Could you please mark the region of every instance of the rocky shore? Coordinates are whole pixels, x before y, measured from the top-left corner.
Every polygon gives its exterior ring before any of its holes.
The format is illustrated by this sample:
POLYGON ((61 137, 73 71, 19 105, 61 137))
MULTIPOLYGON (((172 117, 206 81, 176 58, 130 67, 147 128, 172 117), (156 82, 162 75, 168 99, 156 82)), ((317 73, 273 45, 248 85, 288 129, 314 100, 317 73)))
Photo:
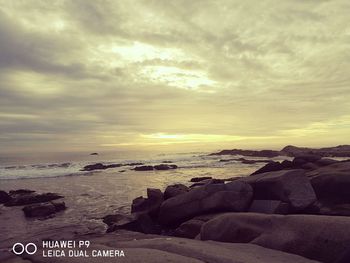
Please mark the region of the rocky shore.
MULTIPOLYGON (((260 163, 267 163, 249 176, 236 178, 218 179, 214 176, 196 177, 190 180, 192 184, 175 184, 167 186, 164 190, 152 188, 148 188, 146 197, 137 197, 131 202, 131 214, 117 213, 107 215, 100 219, 108 226, 105 234, 76 235, 69 238, 76 240, 87 239, 93 244, 88 250, 99 248, 112 249, 122 249, 126 256, 117 260, 123 262, 261 262, 311 262, 344 263, 350 262, 350 160, 338 161, 315 154, 299 152, 294 159, 278 162, 261 159, 260 163)), ((0 202, 7 206, 23 206, 23 211, 26 217, 33 217, 42 220, 64 210, 65 205, 60 194, 46 193, 39 194, 29 190, 18 190, 9 192, 0 191, 0 202)), ((39 254, 18 257, 6 250, 0 257, 0 262, 70 262, 82 262, 69 258, 52 258, 48 261, 39 254)), ((66 239, 64 229, 52 239, 66 239)), ((115 262, 116 258, 107 258, 103 262, 115 262)), ((89 258, 89 262, 101 262, 99 258, 93 259, 89 258)), ((38 235, 35 240, 41 240, 48 237, 38 235)), ((269 153, 265 152, 258 157, 266 157, 269 153)), ((166 169, 174 169, 170 166, 166 169)))

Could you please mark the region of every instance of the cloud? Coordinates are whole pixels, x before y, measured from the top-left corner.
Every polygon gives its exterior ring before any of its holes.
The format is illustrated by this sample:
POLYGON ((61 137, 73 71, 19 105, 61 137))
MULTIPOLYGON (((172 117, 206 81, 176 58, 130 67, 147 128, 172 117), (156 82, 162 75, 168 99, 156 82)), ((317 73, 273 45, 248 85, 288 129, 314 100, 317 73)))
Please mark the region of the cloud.
MULTIPOLYGON (((210 144, 212 148, 230 144, 242 147, 277 146, 294 143, 308 145, 344 144, 349 131, 348 116, 350 109, 350 80, 348 76, 350 43, 348 19, 349 3, 345 0, 323 1, 227 1, 196 0, 156 1, 58 1, 54 3, 37 0, 7 2, 0 0, 0 126, 2 151, 37 149, 90 149, 112 145, 145 147, 149 144, 158 144, 157 138, 148 143, 146 139, 155 134, 175 135, 185 139, 178 145, 210 144)), ((171 138, 161 138, 161 144, 171 144, 171 138)))

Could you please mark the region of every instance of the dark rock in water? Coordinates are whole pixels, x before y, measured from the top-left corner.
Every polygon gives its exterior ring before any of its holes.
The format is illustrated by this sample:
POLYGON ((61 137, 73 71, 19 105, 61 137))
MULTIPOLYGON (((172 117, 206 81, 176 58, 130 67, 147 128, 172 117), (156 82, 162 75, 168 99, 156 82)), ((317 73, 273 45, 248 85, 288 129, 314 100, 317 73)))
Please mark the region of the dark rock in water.
POLYGON ((283 154, 279 151, 269 150, 260 150, 262 151, 250 150, 235 149, 231 150, 223 150, 217 153, 213 153, 209 155, 241 155, 245 156, 262 157, 268 157, 270 158, 282 155, 283 154))
POLYGON ((293 164, 292 161, 287 160, 283 160, 281 163, 282 170, 283 169, 288 169, 293 168, 293 164))
POLYGON ((105 165, 101 163, 95 163, 97 164, 88 165, 84 167, 81 171, 86 171, 103 170, 113 168, 117 168, 122 166, 122 164, 115 164, 105 165))
POLYGON ((21 210, 23 210, 26 217, 46 217, 51 215, 55 213, 66 209, 65 203, 64 202, 60 202, 52 201, 52 202, 36 204, 26 206, 21 210))
POLYGON ((165 164, 161 164, 159 165, 155 165, 154 168, 156 170, 165 170, 176 169, 178 168, 177 165, 169 165, 165 164))
POLYGON ((136 162, 132 163, 128 163, 122 165, 124 166, 133 166, 142 165, 145 163, 139 162, 136 162))
POLYGON ((343 262, 348 256, 350 245, 350 221, 348 217, 309 215, 273 215, 250 213, 230 213, 215 218, 209 221, 202 226, 200 235, 202 240, 209 240, 238 243, 252 243, 264 247, 300 255, 304 257, 322 262, 330 263, 335 262, 343 262))
POLYGON ((168 163, 166 164, 170 163, 173 163, 173 161, 164 161, 161 163, 168 163))
POLYGON ((278 200, 253 200, 253 201, 248 211, 249 212, 259 213, 272 214, 288 214, 289 208, 289 204, 278 200))
POLYGON ((96 152, 92 153, 89 154, 91 155, 100 155, 96 152))
POLYGON ((319 200, 326 201, 334 203, 350 203, 350 161, 345 162, 339 162, 326 166, 307 172, 307 175, 310 179, 313 187, 319 200))
POLYGON ((221 159, 218 161, 223 162, 238 161, 244 164, 248 164, 263 163, 267 163, 272 161, 270 160, 253 160, 242 158, 236 158, 234 159, 221 159))
POLYGON ((147 214, 154 218, 157 217, 161 205, 164 200, 163 193, 158 189, 148 188, 147 191, 147 198, 139 197, 133 200, 131 209, 131 213, 140 213, 147 214))
POLYGON ((282 170, 284 169, 284 165, 283 167, 282 164, 278 162, 277 162, 272 161, 268 163, 264 166, 253 173, 252 174, 252 175, 259 174, 267 172, 277 171, 282 170))
POLYGON ((9 192, 10 196, 15 197, 14 195, 30 194, 35 192, 36 191, 25 189, 20 189, 16 190, 10 190, 9 192))
POLYGON ((145 214, 137 214, 129 215, 117 214, 115 215, 108 215, 103 218, 103 222, 108 225, 107 233, 116 231, 122 229, 139 232, 147 234, 161 234, 161 227, 154 222, 149 215, 145 214))
POLYGON ((133 169, 136 171, 149 171, 154 170, 154 167, 152 166, 138 166, 133 169))
POLYGON ((192 219, 183 223, 175 230, 174 235, 178 237, 189 238, 190 238, 194 239, 200 232, 200 230, 202 226, 205 222, 200 220, 194 219, 192 219))
POLYGON ((5 203, 5 206, 16 206, 27 205, 35 203, 39 203, 46 202, 62 198, 64 197, 54 193, 35 194, 33 191, 24 193, 20 193, 17 191, 10 191, 11 200, 9 202, 5 203))
POLYGON ((198 182, 209 179, 212 179, 212 177, 193 177, 195 178, 191 178, 190 182, 198 182))
POLYGON ((183 194, 189 191, 189 188, 186 186, 182 184, 175 184, 173 185, 167 186, 167 187, 164 192, 164 198, 165 200, 176 196, 182 194, 183 194))
POLYGON ((161 205, 159 216, 159 221, 164 225, 178 225, 187 220, 197 215, 211 212, 230 211, 245 211, 250 203, 253 193, 251 186, 249 184, 242 182, 235 181, 225 184, 212 184, 196 188, 188 192, 166 200, 161 205))
POLYGON ((285 170, 263 173, 249 176, 238 180, 251 184, 254 190, 254 199, 267 200, 279 200, 288 203, 294 211, 301 211, 311 205, 316 201, 316 195, 308 177, 305 176, 305 170, 285 170))
POLYGON ((11 199, 11 198, 5 191, 1 191, 0 189, 0 204, 9 202, 11 199))

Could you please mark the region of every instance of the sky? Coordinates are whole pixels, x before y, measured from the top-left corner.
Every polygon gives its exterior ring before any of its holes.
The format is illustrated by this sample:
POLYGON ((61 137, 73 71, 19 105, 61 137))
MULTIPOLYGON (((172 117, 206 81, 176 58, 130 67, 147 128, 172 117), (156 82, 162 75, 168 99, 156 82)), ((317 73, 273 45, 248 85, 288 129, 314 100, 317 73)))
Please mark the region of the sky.
POLYGON ((61 151, 88 151, 134 149, 160 149, 177 150, 236 148, 279 148, 288 145, 319 147, 350 143, 350 0, 248 0, 244 1, 226 0, 157 0, 131 0, 119 1, 97 0, 46 1, 32 0, 0 0, 0 152, 61 151))

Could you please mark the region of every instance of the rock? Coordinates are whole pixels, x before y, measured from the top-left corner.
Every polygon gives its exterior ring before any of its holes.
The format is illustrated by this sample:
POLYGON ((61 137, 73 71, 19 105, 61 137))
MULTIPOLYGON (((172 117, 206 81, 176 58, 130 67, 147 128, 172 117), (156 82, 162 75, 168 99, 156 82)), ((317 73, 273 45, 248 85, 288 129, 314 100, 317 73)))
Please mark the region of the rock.
POLYGON ((273 249, 295 254, 311 259, 327 263, 336 262, 343 262, 349 256, 350 240, 350 220, 346 217, 311 215, 273 215, 249 213, 230 213, 213 219, 204 224, 201 229, 201 240, 212 240, 225 242, 244 243, 250 243, 273 249))
POLYGON ((316 196, 312 186, 311 186, 310 181, 305 175, 305 170, 281 170, 283 171, 278 171, 258 174, 246 177, 238 180, 251 184, 254 190, 254 199, 267 200, 279 200, 290 204, 291 208, 294 212, 301 211, 311 205, 316 201, 316 196))
POLYGON ((327 205, 321 204, 321 206, 318 212, 318 214, 336 216, 346 216, 350 217, 350 203, 345 203, 343 204, 339 204, 327 205))
POLYGON ((195 178, 191 178, 190 182, 198 182, 209 179, 212 179, 212 177, 193 177, 195 178))
POLYGON ((133 200, 133 201, 131 209, 131 213, 138 213, 147 214, 152 217, 154 218, 158 215, 160 207, 164 199, 162 192, 158 189, 148 188, 147 191, 147 198, 139 197, 133 200))
POLYGON ((108 225, 107 233, 116 231, 122 229, 139 232, 147 234, 160 234, 161 230, 160 226, 155 223, 148 214, 140 213, 139 214, 125 215, 121 214, 111 215, 105 216, 102 221, 108 225))
POLYGON ((264 166, 253 173, 252 174, 252 175, 259 174, 267 172, 278 171, 284 169, 284 166, 281 165, 281 163, 272 161, 268 163, 264 166))
POLYGON ((159 222, 165 225, 177 225, 197 215, 213 212, 230 211, 245 211, 249 205, 253 194, 251 186, 249 184, 242 182, 235 181, 225 184, 212 184, 196 188, 188 192, 166 200, 161 205, 159 216, 159 222))
POLYGON ((238 155, 247 156, 262 157, 266 157, 270 158, 275 157, 281 155, 281 153, 280 151, 268 150, 260 150, 262 151, 250 150, 235 149, 231 150, 223 150, 217 153, 213 153, 209 155, 238 155))
POLYGON ((9 195, 12 197, 16 197, 17 195, 30 194, 35 192, 35 191, 27 189, 19 189, 17 190, 11 190, 9 191, 9 195))
POLYGON ((306 173, 309 178, 319 200, 327 200, 327 202, 344 203, 350 203, 350 161, 345 162, 339 162, 326 166, 317 169, 306 173))
POLYGON ((338 161, 333 159, 325 158, 323 158, 315 162, 316 165, 321 166, 326 166, 336 163, 338 163, 338 161))
POLYGON ((11 199, 11 198, 5 191, 1 191, 0 189, 0 204, 6 203, 10 201, 11 199))
POLYGON ((38 194, 33 191, 29 191, 25 192, 22 190, 18 191, 10 191, 11 200, 9 202, 5 203, 5 206, 16 206, 27 205, 35 203, 40 203, 47 202, 58 199, 63 198, 63 196, 61 196, 55 193, 50 193, 38 194))
POLYGON ((117 168, 122 166, 122 164, 113 164, 105 165, 101 163, 95 163, 97 164, 88 165, 84 167, 84 168, 80 170, 83 171, 89 171, 100 170, 104 170, 112 168, 117 168))
MULTIPOLYGON (((151 256, 158 251, 165 251, 176 255, 180 255, 186 258, 173 262, 194 262, 190 260, 199 260, 203 263, 272 263, 316 263, 316 261, 310 260, 297 255, 294 255, 279 251, 266 248, 252 244, 233 244, 210 241, 211 242, 205 242, 191 239, 158 237, 159 238, 145 239, 141 239, 130 241, 118 242, 118 247, 129 248, 141 248, 152 249, 151 256)), ((162 261, 150 261, 153 262, 169 262, 165 256, 161 257, 162 261)), ((148 257, 144 257, 141 261, 146 263, 148 257)))
POLYGON ((152 166, 142 165, 144 166, 138 166, 133 169, 136 171, 149 171, 154 170, 154 167, 152 166))
POLYGON ((313 148, 299 147, 289 145, 289 146, 284 147, 281 152, 282 152, 290 156, 311 155, 317 155, 323 157, 349 157, 350 155, 350 145, 341 145, 334 147, 330 147, 317 149, 313 148))
POLYGON ((89 154, 91 155, 98 155, 98 153, 96 152, 92 153, 89 154))
POLYGON ((200 181, 191 185, 190 184, 190 189, 197 188, 195 187, 202 186, 212 184, 224 184, 225 182, 225 180, 221 179, 206 179, 201 181, 200 181))
POLYGON ((288 214, 289 209, 289 205, 288 204, 278 200, 253 200, 253 201, 248 211, 249 212, 259 213, 272 214, 288 214))
POLYGON ((319 166, 314 163, 309 162, 307 163, 306 163, 302 165, 301 166, 300 168, 307 170, 313 170, 319 168, 319 166))
POLYGON ((178 237, 190 238, 194 239, 200 232, 201 227, 205 222, 200 220, 194 219, 192 219, 183 223, 175 230, 174 235, 178 237))
POLYGON ((159 164, 161 165, 155 165, 154 168, 156 170, 165 170, 176 169, 178 168, 177 165, 159 164))
POLYGON ((164 198, 165 200, 178 195, 185 193, 189 191, 189 188, 186 186, 182 184, 176 184, 168 186, 167 187, 164 192, 164 198))
POLYGON ((22 209, 26 217, 46 217, 55 213, 66 209, 65 203, 63 202, 58 202, 52 201, 52 202, 36 204, 26 206, 22 209))

